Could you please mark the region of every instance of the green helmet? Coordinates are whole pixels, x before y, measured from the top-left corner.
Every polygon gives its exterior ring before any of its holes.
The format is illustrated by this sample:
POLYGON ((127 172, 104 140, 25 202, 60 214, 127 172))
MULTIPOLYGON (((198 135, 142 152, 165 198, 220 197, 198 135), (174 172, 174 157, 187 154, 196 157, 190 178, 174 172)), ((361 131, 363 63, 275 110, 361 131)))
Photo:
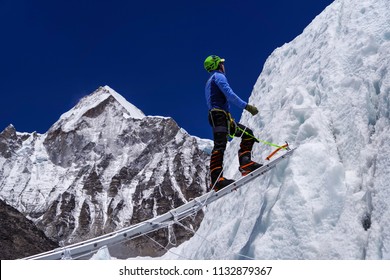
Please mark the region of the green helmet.
POLYGON ((225 60, 226 59, 222 59, 218 56, 214 55, 211 55, 207 57, 204 62, 204 68, 209 72, 215 70, 217 70, 219 66, 220 62, 224 62, 225 60))

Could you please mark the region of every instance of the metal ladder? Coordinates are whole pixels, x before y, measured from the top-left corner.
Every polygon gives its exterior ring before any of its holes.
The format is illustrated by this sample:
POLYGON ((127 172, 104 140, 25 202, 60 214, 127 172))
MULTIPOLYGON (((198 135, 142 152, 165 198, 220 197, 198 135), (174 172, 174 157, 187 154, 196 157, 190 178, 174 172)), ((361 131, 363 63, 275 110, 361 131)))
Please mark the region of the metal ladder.
POLYGON ((173 222, 178 221, 195 214, 201 209, 211 203, 234 191, 273 168, 281 161, 292 155, 296 148, 286 150, 284 154, 272 161, 266 164, 222 189, 217 192, 211 191, 195 199, 164 214, 134 225, 122 229, 117 231, 94 238, 81 242, 28 257, 23 259, 30 260, 57 260, 67 258, 77 258, 96 251, 104 246, 108 247, 160 229, 166 227, 173 222))

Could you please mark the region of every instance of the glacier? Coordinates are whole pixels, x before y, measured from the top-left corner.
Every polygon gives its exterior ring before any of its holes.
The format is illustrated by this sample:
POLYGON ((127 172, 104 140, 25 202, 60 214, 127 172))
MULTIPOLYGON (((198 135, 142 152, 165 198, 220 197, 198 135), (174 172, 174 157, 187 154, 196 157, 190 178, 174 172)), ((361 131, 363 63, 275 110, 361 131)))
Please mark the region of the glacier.
MULTIPOLYGON (((390 2, 386 0, 336 0, 312 21, 299 36, 274 51, 267 60, 253 89, 249 102, 259 108, 260 113, 253 118, 246 111, 242 114, 240 122, 252 128, 260 139, 282 144, 286 141, 292 146, 298 148, 290 159, 269 173, 205 209, 205 216, 199 229, 190 240, 166 253, 163 259, 317 259, 390 259, 390 128, 390 79, 389 75, 390 59, 390 2)), ((230 144, 225 155, 225 177, 239 178, 237 154, 240 140, 235 138, 230 144)), ((254 147, 254 158, 261 162, 272 149, 261 144, 254 147)))

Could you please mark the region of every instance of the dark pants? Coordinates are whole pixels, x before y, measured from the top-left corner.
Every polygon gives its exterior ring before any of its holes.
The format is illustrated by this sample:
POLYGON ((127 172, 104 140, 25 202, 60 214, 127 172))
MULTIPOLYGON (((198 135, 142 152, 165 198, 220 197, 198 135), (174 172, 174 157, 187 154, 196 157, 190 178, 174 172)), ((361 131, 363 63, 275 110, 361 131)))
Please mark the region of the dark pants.
POLYGON ((232 137, 241 137, 241 141, 239 153, 240 165, 251 160, 251 152, 253 145, 257 140, 253 136, 253 131, 240 123, 236 123, 231 119, 230 114, 222 110, 218 110, 214 109, 214 110, 209 111, 209 122, 212 127, 213 131, 214 146, 211 157, 210 164, 211 183, 213 185, 218 178, 223 176, 222 172, 223 168, 223 158, 229 135, 232 137))

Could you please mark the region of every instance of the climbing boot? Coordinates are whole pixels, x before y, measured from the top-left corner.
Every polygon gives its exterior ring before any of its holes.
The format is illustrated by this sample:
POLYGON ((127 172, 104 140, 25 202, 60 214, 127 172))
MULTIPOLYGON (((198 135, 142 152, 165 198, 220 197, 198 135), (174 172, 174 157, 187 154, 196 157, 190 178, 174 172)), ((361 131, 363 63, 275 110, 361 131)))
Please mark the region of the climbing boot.
POLYGON ((214 150, 212 153, 210 161, 210 170, 211 184, 210 188, 215 190, 216 191, 220 190, 221 189, 234 182, 234 180, 227 179, 223 177, 223 160, 224 152, 221 150, 214 150))
POLYGON ((223 178, 225 177, 220 177, 217 182, 212 186, 214 186, 213 189, 214 191, 218 191, 235 182, 234 180, 223 178))
POLYGON ((253 171, 259 168, 264 165, 258 163, 251 160, 251 151, 241 151, 241 153, 239 153, 239 161, 240 165, 239 170, 244 177, 253 171))
POLYGON ((261 167, 262 165, 251 160, 251 153, 255 140, 252 138, 243 137, 241 142, 240 145, 240 149, 238 153, 239 155, 239 163, 240 165, 239 170, 243 176, 244 176, 261 167))

